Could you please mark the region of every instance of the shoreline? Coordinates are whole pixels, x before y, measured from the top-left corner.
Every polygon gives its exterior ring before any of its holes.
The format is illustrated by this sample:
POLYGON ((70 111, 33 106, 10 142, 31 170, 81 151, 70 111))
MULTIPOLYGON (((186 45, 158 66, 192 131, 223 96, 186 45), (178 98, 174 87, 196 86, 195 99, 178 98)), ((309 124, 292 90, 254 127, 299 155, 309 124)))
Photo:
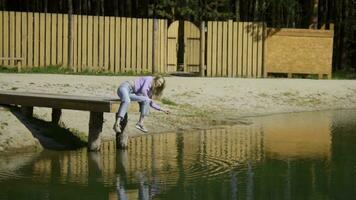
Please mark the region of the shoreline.
MULTIPOLYGON (((171 116, 151 110, 150 116, 146 118, 145 124, 149 131, 149 134, 184 131, 198 129, 207 129, 229 125, 246 123, 246 118, 262 117, 271 115, 304 112, 326 111, 356 109, 356 80, 321 80, 299 79, 267 79, 217 78, 184 77, 166 77, 167 85, 161 101, 156 101, 163 107, 169 108, 172 112, 171 116)), ((92 96, 116 97, 116 90, 121 82, 135 79, 135 76, 100 76, 37 74, 0 74, 0 90, 8 90, 70 94, 76 94, 92 96)), ((28 128, 7 110, 0 107, 0 154, 21 147, 30 147, 35 146, 39 149, 43 146, 28 128)), ((88 132, 89 112, 81 111, 64 110, 61 120, 65 127, 84 133, 88 132)), ((138 106, 134 103, 130 106, 128 130, 130 137, 144 135, 133 126, 138 118, 138 106)), ((114 120, 114 113, 105 113, 102 136, 104 141, 114 138, 112 127, 114 120)), ((45 121, 50 121, 51 115, 49 108, 35 108, 34 113, 36 117, 45 121)))

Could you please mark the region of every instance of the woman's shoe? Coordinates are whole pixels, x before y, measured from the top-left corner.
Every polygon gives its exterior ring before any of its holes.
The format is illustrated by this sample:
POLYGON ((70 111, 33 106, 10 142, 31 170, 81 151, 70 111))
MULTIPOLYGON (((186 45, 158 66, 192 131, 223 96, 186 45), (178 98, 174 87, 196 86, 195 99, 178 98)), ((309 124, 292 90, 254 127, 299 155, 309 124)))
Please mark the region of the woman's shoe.
POLYGON ((119 123, 117 120, 114 124, 113 128, 115 132, 120 134, 122 131, 120 123, 119 123))
POLYGON ((148 131, 142 124, 137 123, 135 127, 141 131, 145 133, 149 132, 148 131))

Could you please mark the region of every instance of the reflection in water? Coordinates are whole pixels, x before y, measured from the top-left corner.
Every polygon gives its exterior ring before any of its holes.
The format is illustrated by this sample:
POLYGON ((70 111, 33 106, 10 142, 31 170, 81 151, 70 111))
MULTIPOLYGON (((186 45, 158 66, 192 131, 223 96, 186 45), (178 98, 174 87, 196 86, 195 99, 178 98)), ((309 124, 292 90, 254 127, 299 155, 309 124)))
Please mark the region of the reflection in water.
POLYGON ((252 119, 254 124, 246 126, 236 126, 224 129, 219 129, 181 133, 173 133, 150 135, 130 139, 129 149, 125 151, 116 150, 114 142, 104 142, 101 152, 88 152, 84 149, 76 151, 65 151, 61 152, 47 151, 35 156, 30 156, 26 159, 11 159, 7 157, 0 157, 0 199, 66 199, 70 198, 95 199, 199 199, 345 199, 356 194, 353 189, 356 184, 356 159, 353 153, 356 147, 356 111, 305 113, 272 116, 252 119), (15 169, 5 174, 11 165, 15 169))

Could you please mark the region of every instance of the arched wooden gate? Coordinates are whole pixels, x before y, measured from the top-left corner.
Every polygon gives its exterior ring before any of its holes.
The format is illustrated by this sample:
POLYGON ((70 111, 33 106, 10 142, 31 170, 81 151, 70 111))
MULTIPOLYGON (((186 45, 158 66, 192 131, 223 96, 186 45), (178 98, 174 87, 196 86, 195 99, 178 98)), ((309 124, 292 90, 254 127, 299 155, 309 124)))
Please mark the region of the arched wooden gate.
POLYGON ((183 71, 186 72, 199 72, 200 60, 200 31, 198 27, 192 23, 188 21, 184 21, 184 34, 182 35, 179 34, 179 21, 175 21, 169 26, 168 31, 168 40, 167 57, 168 55, 167 64, 167 72, 174 72, 178 71, 178 65, 179 45, 184 45, 183 52, 184 56, 183 71), (179 37, 184 37, 184 40, 179 40, 179 37), (184 41, 184 44, 179 44, 179 41, 184 41))

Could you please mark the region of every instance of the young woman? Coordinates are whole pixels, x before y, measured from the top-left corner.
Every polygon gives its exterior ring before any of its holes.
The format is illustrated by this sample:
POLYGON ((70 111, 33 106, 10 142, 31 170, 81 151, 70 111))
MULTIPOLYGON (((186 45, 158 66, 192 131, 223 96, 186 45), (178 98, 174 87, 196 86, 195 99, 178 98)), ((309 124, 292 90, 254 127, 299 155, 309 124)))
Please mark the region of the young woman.
POLYGON ((152 100, 153 97, 160 97, 165 87, 166 83, 165 79, 161 76, 151 77, 153 76, 147 76, 145 77, 141 77, 133 81, 126 81, 121 84, 118 89, 117 93, 120 98, 121 102, 118 113, 116 115, 116 120, 114 124, 114 128, 115 132, 119 133, 123 132, 120 123, 124 118, 125 115, 128 110, 131 101, 138 101, 140 108, 140 116, 138 121, 136 124, 136 128, 146 133, 148 130, 144 126, 143 122, 145 117, 149 114, 149 106, 156 110, 161 111, 169 115, 170 111, 162 108, 157 104, 155 104, 152 100))

